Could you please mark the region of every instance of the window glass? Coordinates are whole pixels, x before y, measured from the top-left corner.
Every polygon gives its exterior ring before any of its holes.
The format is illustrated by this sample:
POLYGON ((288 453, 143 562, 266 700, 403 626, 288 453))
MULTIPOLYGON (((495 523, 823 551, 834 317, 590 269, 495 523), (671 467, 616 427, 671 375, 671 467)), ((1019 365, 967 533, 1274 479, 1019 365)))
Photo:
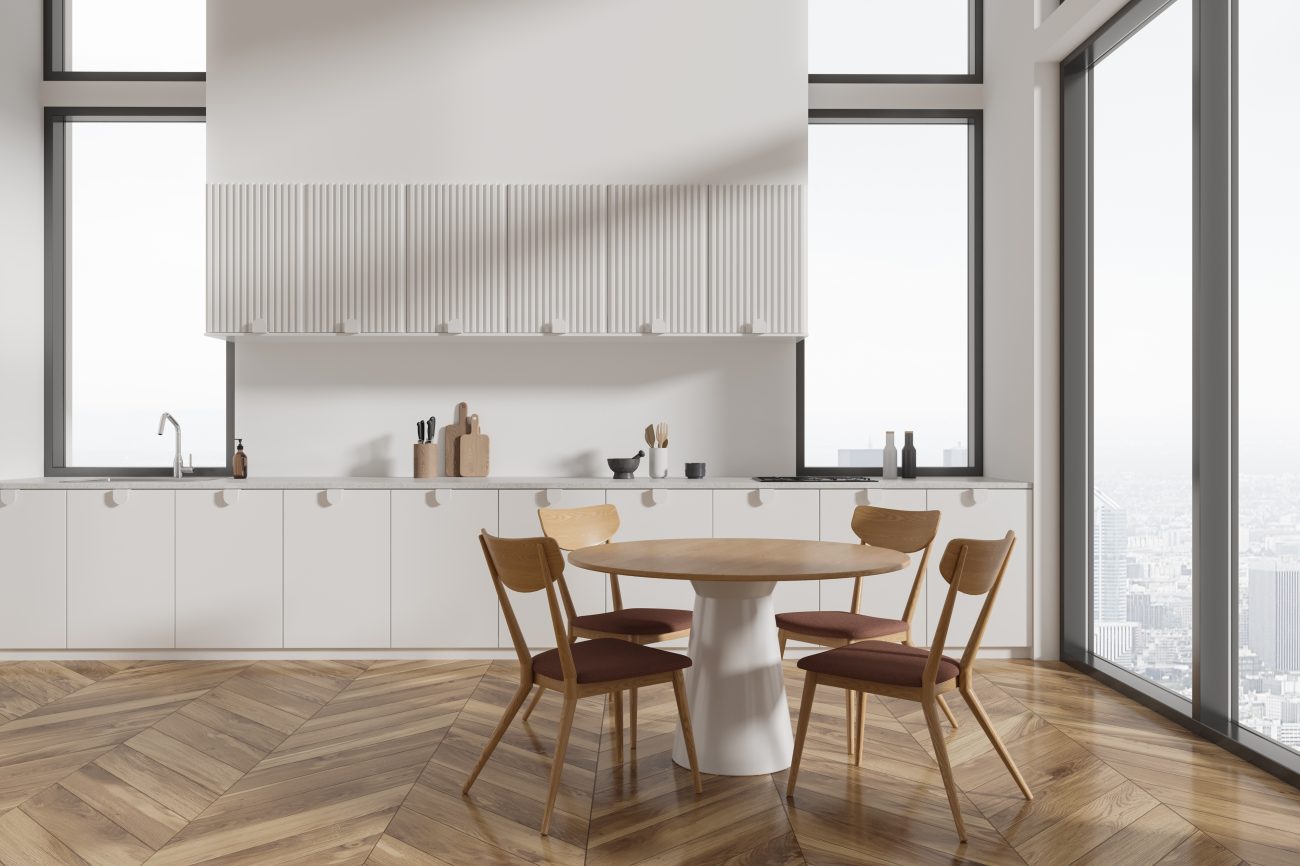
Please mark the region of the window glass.
POLYGON ((886 431, 895 431, 900 456, 906 429, 914 431, 919 467, 969 466, 969 263, 970 127, 964 123, 898 123, 815 123, 810 125, 808 208, 809 336, 804 343, 804 466, 809 467, 880 467, 886 431))
POLYGON ((1300 31, 1300 3, 1240 0, 1238 11, 1238 464, 1239 722, 1291 748, 1300 750, 1300 449, 1296 448, 1300 421, 1300 401, 1295 400, 1295 323, 1300 320, 1300 267, 1293 251, 1300 223, 1294 204, 1300 196, 1300 168, 1293 145, 1300 136, 1300 119, 1286 107, 1300 86, 1300 76, 1293 59, 1294 38, 1300 31))
POLYGON ((813 74, 931 74, 964 75, 969 73, 969 3, 963 0, 808 0, 809 71, 813 74))
POLYGON ((206 0, 64 0, 64 71, 129 72, 203 72, 206 68, 206 0))
POLYGON ((1093 72, 1093 443, 1092 566, 1093 652, 1175 692, 1190 696, 1192 651, 1192 150, 1193 144, 1192 1, 1179 0, 1098 63, 1093 72))
POLYGON ((157 436, 160 413, 170 411, 183 426, 185 453, 193 452, 195 466, 225 466, 227 461, 225 344, 205 336, 205 130, 202 122, 78 122, 66 123, 66 464, 70 467, 169 467, 174 453, 173 431, 157 436))

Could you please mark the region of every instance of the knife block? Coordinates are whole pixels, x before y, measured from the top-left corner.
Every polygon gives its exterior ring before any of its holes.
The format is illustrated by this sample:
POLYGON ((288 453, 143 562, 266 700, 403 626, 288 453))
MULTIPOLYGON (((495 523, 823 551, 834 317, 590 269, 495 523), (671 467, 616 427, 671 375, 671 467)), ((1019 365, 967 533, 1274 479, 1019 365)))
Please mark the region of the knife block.
POLYGON ((415 443, 413 456, 414 462, 413 476, 417 479, 425 479, 438 477, 438 445, 434 443, 415 443))

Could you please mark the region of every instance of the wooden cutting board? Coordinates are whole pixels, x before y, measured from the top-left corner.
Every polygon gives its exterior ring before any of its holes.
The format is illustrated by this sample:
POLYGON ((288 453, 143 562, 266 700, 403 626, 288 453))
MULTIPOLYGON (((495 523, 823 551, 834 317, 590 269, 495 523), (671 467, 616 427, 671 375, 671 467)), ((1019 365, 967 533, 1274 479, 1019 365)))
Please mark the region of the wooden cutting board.
POLYGON ((442 474, 446 477, 455 477, 459 475, 457 460, 458 451, 456 445, 457 439, 469 432, 468 421, 469 417, 467 403, 462 402, 457 405, 455 420, 443 428, 444 470, 442 474))
POLYGON ((489 437, 479 432, 479 419, 476 414, 468 417, 469 432, 457 437, 456 442, 458 453, 456 461, 460 476, 468 477, 487 477, 489 470, 489 437))

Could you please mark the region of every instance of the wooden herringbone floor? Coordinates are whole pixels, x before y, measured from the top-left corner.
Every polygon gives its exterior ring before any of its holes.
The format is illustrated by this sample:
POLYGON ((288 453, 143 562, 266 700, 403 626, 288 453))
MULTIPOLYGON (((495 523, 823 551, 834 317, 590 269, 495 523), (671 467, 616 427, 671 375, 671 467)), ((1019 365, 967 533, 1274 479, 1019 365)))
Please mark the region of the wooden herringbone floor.
MULTIPOLYGON (((784 800, 784 775, 747 778, 706 777, 704 796, 693 795, 688 774, 670 762, 674 709, 668 688, 643 691, 638 761, 615 765, 601 700, 581 702, 550 839, 537 835, 559 701, 549 694, 528 724, 515 723, 467 801, 458 789, 516 683, 511 664, 482 662, 29 662, 0 664, 0 861, 7 866, 62 864, 298 864, 304 866, 431 864, 845 864, 910 863, 1300 864, 1300 793, 1061 665, 1010 662, 982 664, 978 692, 1038 798, 1026 804, 959 700, 952 702, 961 724, 949 744, 971 841, 958 845, 920 712, 913 703, 871 699, 863 768, 846 765, 840 692, 826 688, 818 703, 796 799, 784 800)), ((788 665, 792 706, 797 706, 802 676, 788 665)))

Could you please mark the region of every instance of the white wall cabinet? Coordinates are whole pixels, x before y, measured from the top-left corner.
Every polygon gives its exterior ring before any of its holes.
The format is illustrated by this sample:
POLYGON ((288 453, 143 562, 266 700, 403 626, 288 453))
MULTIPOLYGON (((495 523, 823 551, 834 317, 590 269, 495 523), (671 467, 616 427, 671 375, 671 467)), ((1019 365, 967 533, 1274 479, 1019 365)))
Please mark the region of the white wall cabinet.
POLYGON ((113 648, 172 648, 175 644, 175 490, 76 490, 67 492, 67 615, 68 647, 72 649, 113 648))
MULTIPOLYGON (((504 537, 536 537, 543 535, 537 511, 541 507, 573 508, 605 503, 605 490, 503 490, 499 492, 499 517, 500 535, 504 537)), ((524 594, 507 591, 515 613, 528 645, 537 648, 555 647, 555 636, 545 590, 524 594)), ((568 566, 564 575, 578 615, 604 612, 608 580, 605 575, 574 567, 568 566)), ((497 644, 503 648, 514 648, 503 616, 499 615, 497 644)))
MULTIPOLYGON (((619 507, 620 528, 615 541, 635 541, 662 538, 707 538, 713 536, 713 490, 610 490, 606 492, 607 501, 619 507)), ((694 589, 690 581, 630 576, 622 576, 619 580, 624 607, 648 607, 693 610, 695 603, 694 589)), ((662 646, 687 646, 687 639, 663 643, 662 646)))
POLYGON ((498 644, 498 599, 491 581, 478 538, 481 528, 497 535, 498 493, 491 490, 443 490, 434 491, 392 490, 392 646, 396 648, 495 648, 498 644))
POLYGON ((66 493, 62 491, 28 490, 9 492, 10 504, 0 504, 0 615, 0 647, 11 649, 66 648, 66 580, 65 561, 66 493))
MULTIPOLYGON (((817 540, 820 535, 818 490, 768 489, 731 489, 714 491, 714 537, 817 540)), ((774 590, 773 599, 776 612, 820 610, 820 581, 810 580, 780 581, 774 590)), ((803 645, 792 641, 791 646, 803 645)))
POLYGON ((272 490, 236 490, 229 492, 209 490, 176 490, 176 646, 187 648, 271 648, 283 646, 283 492, 272 490))
POLYGON ((381 648, 390 646, 390 493, 386 490, 338 490, 284 490, 284 640, 286 648, 381 648))
MULTIPOLYGON (((1029 498, 1027 490, 1004 489, 954 490, 929 490, 927 496, 928 507, 943 512, 927 582, 928 635, 932 638, 949 586, 938 570, 946 543, 955 538, 996 539, 1013 529, 1017 540, 994 606, 983 642, 984 648, 1026 647, 1031 644, 1031 608, 1029 498)), ((985 597, 958 596, 946 644, 951 647, 964 647, 985 597)))
MULTIPOLYGON (((925 490, 870 489, 864 490, 837 490, 820 491, 820 508, 821 536, 822 540, 859 543, 860 539, 852 532, 851 523, 854 510, 861 504, 900 510, 927 510, 927 496, 925 490)), ((914 554, 910 564, 899 572, 863 577, 861 613, 888 618, 900 618, 903 614, 919 563, 920 554, 914 554)), ((847 611, 851 602, 853 580, 846 579, 821 581, 821 609, 847 611)), ((914 639, 919 643, 928 639, 926 597, 923 586, 913 621, 914 639)), ((933 572, 940 552, 937 547, 933 550, 928 571, 933 572)))

